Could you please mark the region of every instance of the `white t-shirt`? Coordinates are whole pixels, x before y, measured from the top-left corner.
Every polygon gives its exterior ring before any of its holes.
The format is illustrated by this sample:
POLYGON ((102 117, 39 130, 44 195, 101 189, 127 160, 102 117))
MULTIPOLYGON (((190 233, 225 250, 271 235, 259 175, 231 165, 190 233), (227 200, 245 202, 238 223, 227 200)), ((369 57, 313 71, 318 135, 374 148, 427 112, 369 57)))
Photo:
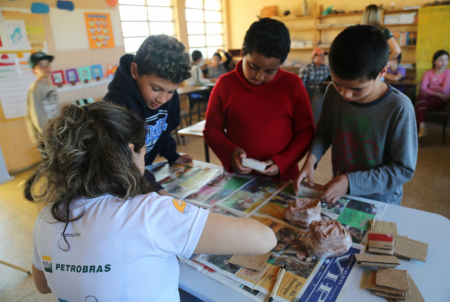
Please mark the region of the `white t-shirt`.
POLYGON ((65 234, 71 249, 66 252, 61 249, 67 247, 62 235, 65 223, 54 223, 48 207, 43 209, 36 221, 33 234, 34 247, 32 262, 37 269, 44 271, 49 286, 57 300, 70 302, 79 301, 105 302, 116 301, 179 301, 178 286, 179 266, 175 255, 191 256, 198 242, 208 215, 208 211, 167 196, 162 197, 153 192, 124 201, 110 195, 92 199, 80 199, 73 203, 71 219, 85 210, 84 215, 78 220, 68 224, 65 234))

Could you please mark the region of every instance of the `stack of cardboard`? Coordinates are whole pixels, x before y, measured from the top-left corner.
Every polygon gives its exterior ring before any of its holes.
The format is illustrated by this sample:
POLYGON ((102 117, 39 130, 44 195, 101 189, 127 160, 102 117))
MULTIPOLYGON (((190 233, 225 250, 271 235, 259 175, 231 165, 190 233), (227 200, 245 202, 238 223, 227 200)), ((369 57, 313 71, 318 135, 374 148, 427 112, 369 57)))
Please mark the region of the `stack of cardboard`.
POLYGON ((366 289, 375 291, 376 295, 387 298, 391 302, 397 302, 401 301, 408 302, 425 302, 419 290, 410 275, 405 270, 385 269, 379 269, 378 271, 374 270, 371 271, 366 284, 366 289))

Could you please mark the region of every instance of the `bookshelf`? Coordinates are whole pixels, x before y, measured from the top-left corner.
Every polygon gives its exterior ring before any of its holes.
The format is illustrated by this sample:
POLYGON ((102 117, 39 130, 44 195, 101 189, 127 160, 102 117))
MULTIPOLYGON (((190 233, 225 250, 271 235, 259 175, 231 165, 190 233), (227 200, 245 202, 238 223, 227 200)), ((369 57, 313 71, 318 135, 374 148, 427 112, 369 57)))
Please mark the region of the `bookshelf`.
MULTIPOLYGON (((315 48, 320 47, 325 50, 331 49, 328 45, 321 47, 320 44, 330 44, 336 35, 349 26, 360 24, 363 13, 363 11, 346 13, 340 14, 322 15, 323 7, 315 4, 311 9, 312 15, 306 16, 299 16, 299 15, 283 17, 272 17, 275 19, 285 23, 291 33, 291 40, 298 40, 292 37, 294 34, 301 35, 302 40, 313 40, 313 47, 295 47, 291 48, 293 58, 304 57, 309 59, 309 54, 304 51, 310 51, 315 48), (333 24, 329 27, 322 27, 318 24, 333 24), (314 39, 306 39, 307 36, 314 39)), ((385 27, 392 31, 408 31, 417 34, 417 23, 411 23, 409 24, 381 24, 385 27)), ((404 55, 402 62, 415 63, 415 53, 416 45, 402 45, 401 48, 404 55)), ((418 13, 418 9, 405 10, 400 9, 382 11, 381 18, 383 23, 385 15, 396 14, 418 13)), ((406 68, 409 70, 413 68, 406 68)))

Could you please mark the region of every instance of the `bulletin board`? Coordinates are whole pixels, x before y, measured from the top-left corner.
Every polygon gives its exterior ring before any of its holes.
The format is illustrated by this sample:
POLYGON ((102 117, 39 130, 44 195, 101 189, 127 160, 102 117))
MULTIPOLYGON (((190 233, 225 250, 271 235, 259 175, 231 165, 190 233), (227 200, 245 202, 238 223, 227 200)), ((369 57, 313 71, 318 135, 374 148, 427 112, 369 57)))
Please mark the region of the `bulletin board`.
POLYGON ((441 49, 443 49, 450 52, 450 6, 434 6, 432 7, 421 8, 419 11, 418 38, 416 51, 417 79, 421 80, 424 73, 432 68, 432 59, 435 52, 441 49))

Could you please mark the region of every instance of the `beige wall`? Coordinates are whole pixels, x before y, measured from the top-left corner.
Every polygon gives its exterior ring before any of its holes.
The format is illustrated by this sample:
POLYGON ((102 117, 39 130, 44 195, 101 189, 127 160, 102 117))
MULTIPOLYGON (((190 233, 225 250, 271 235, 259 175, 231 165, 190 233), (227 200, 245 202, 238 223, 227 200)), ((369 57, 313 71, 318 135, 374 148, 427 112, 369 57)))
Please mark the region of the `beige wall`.
MULTIPOLYGON (((35 145, 30 140, 27 131, 24 118, 19 118, 11 120, 6 120, 0 107, 0 143, 7 168, 10 173, 14 173, 25 169, 38 162, 40 158, 35 145)), ((103 68, 106 68, 106 64, 111 63, 118 64, 120 57, 126 52, 123 46, 112 48, 95 50, 87 49, 57 51, 55 47, 50 19, 48 14, 43 14, 43 20, 46 37, 48 52, 56 57, 51 65, 53 70, 63 70, 71 68, 97 64, 101 64, 103 68)), ((113 11, 119 9, 108 6, 104 0, 74 0, 75 8, 83 9, 102 10, 109 10, 113 11)), ((29 9, 35 0, 6 1, 1 1, 0 7, 6 10, 9 8, 29 9)), ((40 1, 47 4, 51 7, 56 7, 56 1, 40 1)), ((120 44, 123 45, 123 39, 120 44)))
MULTIPOLYGON (((272 0, 248 0, 244 1, 238 0, 228 0, 229 16, 230 42, 228 46, 233 49, 241 48, 245 33, 251 24, 257 20, 257 15, 260 15, 260 11, 263 7, 277 5, 280 16, 284 10, 290 10, 291 14, 302 14, 301 8, 303 0, 280 0, 276 1, 272 0)), ((416 6, 425 4, 425 0, 400 0, 394 1, 390 0, 372 1, 365 0, 359 1, 355 0, 341 1, 329 0, 307 1, 310 8, 314 7, 314 4, 323 5, 324 9, 329 6, 335 5, 334 9, 347 11, 362 10, 368 5, 373 4, 383 4, 386 10, 389 8, 391 3, 395 1, 395 9, 400 9, 406 6, 416 6)), ((289 59, 298 61, 301 63, 306 63, 310 61, 310 50, 297 50, 290 53, 289 59)), ((304 40, 313 40, 313 31, 295 32, 291 33, 291 39, 304 40)), ((289 27, 310 27, 314 26, 314 20, 303 20, 301 21, 290 21, 285 23, 289 27)), ((405 49, 403 52, 403 62, 415 62, 415 50, 405 49)), ((360 21, 360 17, 343 17, 338 20, 328 20, 338 24, 348 23, 356 23, 360 21)), ((323 42, 330 43, 339 31, 332 30, 324 32, 323 42)), ((411 28, 397 28, 394 30, 411 30, 411 28)))

